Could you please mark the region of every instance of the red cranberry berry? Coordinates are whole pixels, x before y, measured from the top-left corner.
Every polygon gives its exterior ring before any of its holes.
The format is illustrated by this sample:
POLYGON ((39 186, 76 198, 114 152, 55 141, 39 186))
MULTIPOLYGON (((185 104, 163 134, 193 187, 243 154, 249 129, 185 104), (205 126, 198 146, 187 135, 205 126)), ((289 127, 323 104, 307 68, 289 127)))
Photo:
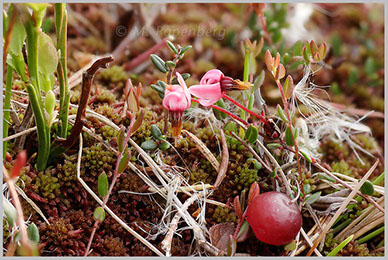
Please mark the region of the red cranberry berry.
POLYGON ((283 245, 292 241, 298 233, 302 225, 302 216, 300 211, 295 203, 290 204, 291 200, 286 194, 273 191, 261 194, 253 199, 248 206, 247 211, 247 220, 258 239, 263 242, 273 245, 283 245))

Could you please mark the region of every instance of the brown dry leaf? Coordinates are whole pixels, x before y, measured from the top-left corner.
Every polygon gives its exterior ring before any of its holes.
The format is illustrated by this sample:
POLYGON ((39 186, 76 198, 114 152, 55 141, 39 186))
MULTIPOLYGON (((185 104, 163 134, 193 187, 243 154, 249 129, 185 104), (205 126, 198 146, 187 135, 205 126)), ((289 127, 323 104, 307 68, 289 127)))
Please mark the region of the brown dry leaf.
POLYGON ((209 230, 210 236, 210 240, 212 245, 225 252, 227 251, 227 247, 229 240, 229 236, 233 234, 235 229, 234 227, 234 223, 232 222, 226 222, 228 223, 223 223, 212 226, 209 230))

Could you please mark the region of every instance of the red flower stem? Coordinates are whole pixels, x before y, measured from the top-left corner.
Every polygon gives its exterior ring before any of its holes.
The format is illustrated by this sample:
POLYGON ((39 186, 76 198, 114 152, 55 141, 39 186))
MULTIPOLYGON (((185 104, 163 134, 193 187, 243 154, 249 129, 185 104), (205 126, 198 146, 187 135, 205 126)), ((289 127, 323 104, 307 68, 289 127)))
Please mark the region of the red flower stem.
POLYGON ((237 106, 245 111, 261 120, 263 123, 267 123, 268 122, 266 118, 263 116, 256 113, 252 111, 240 104, 235 100, 224 94, 223 93, 223 97, 237 106))
MULTIPOLYGON (((228 115, 238 121, 244 124, 245 125, 249 125, 249 123, 237 116, 222 108, 215 105, 211 105, 209 106, 220 111, 221 112, 222 112, 228 115)), ((199 103, 200 104, 198 100, 191 98, 191 101, 197 103, 199 103)))

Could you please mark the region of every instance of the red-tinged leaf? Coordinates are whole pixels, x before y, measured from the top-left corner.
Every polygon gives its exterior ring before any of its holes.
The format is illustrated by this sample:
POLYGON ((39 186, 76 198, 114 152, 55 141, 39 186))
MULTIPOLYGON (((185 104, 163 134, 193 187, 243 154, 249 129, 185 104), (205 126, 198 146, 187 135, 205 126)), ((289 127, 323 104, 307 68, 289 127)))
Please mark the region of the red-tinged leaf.
POLYGON ((236 240, 234 239, 232 235, 229 236, 229 241, 227 245, 227 256, 234 256, 236 254, 237 246, 236 240))
POLYGON ((144 118, 145 112, 143 108, 141 108, 138 116, 137 116, 136 120, 133 125, 131 133, 131 135, 139 129, 139 128, 142 124, 144 118))
POLYGON ((267 50, 265 54, 265 63, 266 65, 268 70, 271 71, 272 71, 274 63, 273 60, 272 56, 269 50, 267 50))
POLYGON ((136 92, 138 99, 141 97, 143 88, 142 85, 142 83, 139 83, 138 87, 136 88, 136 92))
POLYGON ((327 47, 326 43, 324 43, 321 45, 320 46, 318 50, 319 56, 323 59, 325 57, 327 49, 327 47))
POLYGON ((223 223, 212 226, 209 230, 210 240, 212 245, 213 245, 222 251, 227 251, 228 243, 229 245, 230 236, 232 236, 235 230, 233 222, 226 222, 228 223, 223 223))
POLYGON ((276 58, 274 62, 274 68, 278 68, 280 63, 280 55, 278 52, 276 55, 276 58))
POLYGON ((124 150, 125 146, 124 142, 125 140, 125 127, 123 126, 121 126, 119 133, 118 131, 117 141, 118 147, 118 151, 121 152, 124 150))
POLYGON ((10 178, 13 179, 18 177, 20 173, 22 168, 26 165, 27 159, 27 154, 26 150, 24 150, 18 153, 15 161, 13 165, 13 167, 11 171, 10 178))
POLYGON ((127 101, 127 104, 130 111, 133 112, 137 113, 139 110, 139 103, 137 95, 134 88, 133 87, 129 89, 129 93, 127 101))
POLYGON ((264 43, 264 39, 262 36, 260 40, 258 43, 257 48, 256 46, 254 55, 257 56, 260 52, 262 49, 264 43))
POLYGON ((248 222, 245 220, 241 226, 241 227, 237 235, 236 241, 239 242, 243 242, 247 239, 248 239, 250 235, 252 232, 252 230, 248 222))
POLYGON ((130 154, 128 149, 125 149, 125 150, 119 163, 118 169, 118 173, 121 174, 127 167, 128 163, 130 159, 130 154))
POLYGON ((292 94, 293 94, 294 88, 295 87, 291 75, 288 75, 284 83, 283 88, 284 94, 286 98, 287 99, 291 98, 292 94))
POLYGON ((314 40, 311 40, 310 43, 310 50, 312 54, 316 54, 314 53, 318 52, 318 47, 314 40))
POLYGON ((239 197, 240 196, 236 196, 234 199, 233 203, 235 211, 239 219, 242 219, 242 211, 240 202, 239 197))
POLYGON ((250 188, 248 196, 248 206, 249 204, 254 198, 260 194, 260 188, 258 184, 256 183, 258 182, 253 182, 250 188))
POLYGON ((283 65, 284 64, 280 64, 278 67, 276 75, 278 76, 276 77, 278 80, 282 79, 285 75, 286 70, 285 69, 283 65))
POLYGON ((313 55, 313 60, 317 62, 321 61, 321 59, 319 53, 318 52, 314 54, 313 55))

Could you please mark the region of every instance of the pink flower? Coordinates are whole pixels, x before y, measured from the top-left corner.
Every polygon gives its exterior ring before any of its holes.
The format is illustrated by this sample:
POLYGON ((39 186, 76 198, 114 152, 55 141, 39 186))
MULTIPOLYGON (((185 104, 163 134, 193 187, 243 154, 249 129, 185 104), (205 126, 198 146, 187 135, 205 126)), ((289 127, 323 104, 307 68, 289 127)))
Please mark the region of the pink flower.
POLYGON ((176 137, 180 135, 182 126, 182 118, 184 111, 190 107, 191 103, 191 97, 188 89, 182 76, 177 72, 177 78, 180 85, 167 85, 165 89, 165 95, 163 99, 163 107, 169 111, 169 115, 171 120, 173 137, 176 137))
POLYGON ((190 93, 198 98, 199 103, 204 106, 208 106, 212 105, 216 102, 223 97, 225 91, 232 90, 245 90, 250 88, 251 84, 248 82, 242 82, 239 80, 235 80, 230 77, 226 77, 220 70, 216 69, 212 69, 205 74, 202 78, 199 85, 194 85, 189 88, 190 93))
POLYGON ((176 74, 177 76, 178 81, 180 85, 167 85, 165 91, 165 95, 163 99, 163 104, 164 108, 170 111, 182 111, 182 112, 190 107, 191 103, 191 97, 188 89, 182 76, 177 72, 176 74))

